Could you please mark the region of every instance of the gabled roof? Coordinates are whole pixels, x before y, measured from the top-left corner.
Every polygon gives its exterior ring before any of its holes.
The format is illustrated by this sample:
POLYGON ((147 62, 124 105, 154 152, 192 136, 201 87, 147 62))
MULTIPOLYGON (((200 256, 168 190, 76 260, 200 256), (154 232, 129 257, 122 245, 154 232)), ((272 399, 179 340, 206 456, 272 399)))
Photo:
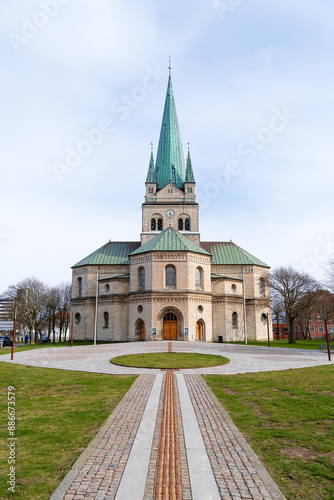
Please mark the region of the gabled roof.
POLYGON ((182 234, 176 230, 170 227, 169 227, 163 231, 147 242, 139 248, 133 251, 131 255, 135 255, 148 252, 157 251, 180 251, 198 253, 207 255, 211 255, 206 250, 202 248, 182 234))
POLYGON ((254 265, 269 268, 269 266, 252 255, 234 243, 232 242, 201 242, 201 247, 208 252, 212 254, 211 265, 254 265))
POLYGON ((155 170, 155 174, 158 190, 162 188, 170 182, 182 190, 185 179, 185 165, 182 145, 173 92, 172 86, 171 75, 169 77, 162 123, 158 147, 155 170))
POLYGON ((135 250, 140 246, 140 242, 113 242, 109 241, 109 242, 82 260, 73 266, 73 268, 86 265, 113 265, 117 264, 119 265, 130 264, 129 257, 128 259, 129 254, 135 250))

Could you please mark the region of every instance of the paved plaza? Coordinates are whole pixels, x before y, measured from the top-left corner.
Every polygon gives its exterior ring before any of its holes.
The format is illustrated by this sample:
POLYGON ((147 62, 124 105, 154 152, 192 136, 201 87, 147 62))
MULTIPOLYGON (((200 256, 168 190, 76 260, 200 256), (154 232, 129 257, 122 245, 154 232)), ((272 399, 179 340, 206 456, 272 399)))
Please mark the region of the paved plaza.
POLYGON ((285 498, 257 457, 203 380, 200 374, 227 374, 279 370, 322 365, 329 363, 326 355, 317 351, 214 344, 179 342, 143 342, 134 343, 62 348, 47 348, 15 353, 14 361, 10 361, 10 355, 1 356, 1 361, 19 363, 25 365, 113 374, 140 374, 138 378, 95 437, 76 462, 52 496, 51 500, 113 499, 118 500, 137 500, 168 499, 203 500, 234 499, 273 500, 285 498), (176 370, 136 369, 113 365, 110 360, 114 356, 144 352, 166 352, 171 349, 175 352, 194 352, 223 355, 231 360, 227 365, 202 369, 176 370))

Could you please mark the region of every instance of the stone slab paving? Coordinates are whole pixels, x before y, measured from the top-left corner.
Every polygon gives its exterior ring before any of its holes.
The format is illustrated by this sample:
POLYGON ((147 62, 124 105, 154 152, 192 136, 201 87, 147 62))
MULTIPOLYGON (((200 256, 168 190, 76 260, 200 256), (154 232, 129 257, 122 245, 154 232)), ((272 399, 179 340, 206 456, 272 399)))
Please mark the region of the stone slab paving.
POLYGON ((156 376, 152 375, 143 375, 136 380, 118 407, 114 411, 99 434, 79 458, 58 488, 50 498, 52 500, 76 500, 102 498, 107 500, 115 497, 126 464, 148 401, 156 376))
POLYGON ((278 488, 227 414, 213 395, 206 384, 198 375, 189 374, 184 376, 208 456, 221 497, 225 500, 249 499, 254 500, 262 500, 284 499, 283 495, 278 488))
MULTIPOLYGON (((14 355, 14 360, 10 361, 10 354, 0 356, 0 362, 5 362, 36 366, 98 373, 125 374, 159 373, 159 370, 131 368, 114 365, 109 361, 112 357, 129 354, 151 352, 167 352, 169 341, 155 342, 149 342, 110 344, 89 346, 46 348, 21 352, 17 350, 14 355)), ((280 370, 332 364, 334 360, 329 362, 326 354, 316 350, 291 349, 236 345, 193 342, 180 342, 174 341, 172 345, 173 352, 194 352, 210 354, 219 354, 230 359, 229 363, 221 366, 191 370, 179 370, 183 373, 212 374, 228 374, 280 370)))
MULTIPOLYGON (((160 371, 160 375, 143 375, 138 378, 111 416, 99 434, 87 448, 49 500, 98 500, 151 500, 155 499, 154 482, 158 453, 165 376, 160 371)), ((175 392, 178 411, 178 431, 181 472, 182 498, 186 500, 235 500, 240 499, 261 500, 281 500, 285 498, 213 395, 201 377, 197 375, 177 373, 175 377, 175 392)))

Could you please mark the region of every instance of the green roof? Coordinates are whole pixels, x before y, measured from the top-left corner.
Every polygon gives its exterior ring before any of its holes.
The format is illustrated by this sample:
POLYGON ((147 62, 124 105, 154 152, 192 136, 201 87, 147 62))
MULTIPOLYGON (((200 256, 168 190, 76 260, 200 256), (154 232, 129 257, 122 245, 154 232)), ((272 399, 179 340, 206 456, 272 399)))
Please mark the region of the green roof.
POLYGON ((192 168, 192 164, 190 155, 190 151, 188 149, 188 153, 186 167, 185 182, 191 182, 191 183, 195 182, 192 168))
POLYGON ((133 251, 131 255, 135 255, 148 252, 157 251, 181 251, 197 253, 208 255, 211 255, 206 250, 202 248, 182 234, 174 229, 169 227, 163 231, 147 242, 139 248, 133 251))
POLYGON ((171 75, 169 77, 162 123, 158 147, 155 170, 157 185, 157 190, 161 189, 171 182, 178 188, 183 189, 185 180, 185 165, 182 145, 173 92, 172 86, 171 75))
POLYGON ((201 247, 205 249, 208 252, 212 254, 211 265, 254 265, 269 268, 269 266, 246 251, 234 243, 232 242, 201 242, 201 247))
POLYGON ((155 168, 154 164, 153 151, 151 151, 151 153, 149 165, 146 181, 148 183, 154 183, 156 182, 155 173, 155 168))
POLYGON ((109 242, 82 260, 73 266, 72 267, 77 267, 87 265, 119 265, 130 264, 129 257, 128 259, 129 254, 139 247, 140 247, 140 242, 113 242, 109 241, 109 242))

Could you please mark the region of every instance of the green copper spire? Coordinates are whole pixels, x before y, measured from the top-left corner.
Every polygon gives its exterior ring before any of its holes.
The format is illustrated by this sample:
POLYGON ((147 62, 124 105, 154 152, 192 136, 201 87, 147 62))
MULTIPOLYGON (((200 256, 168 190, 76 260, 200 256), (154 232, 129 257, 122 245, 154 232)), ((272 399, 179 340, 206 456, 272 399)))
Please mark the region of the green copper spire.
POLYGON ((193 172, 191 160, 190 154, 190 150, 188 148, 188 154, 187 158, 186 167, 185 182, 195 182, 193 172))
POLYGON ((146 181, 147 182, 151 183, 155 183, 156 182, 155 171, 154 161, 153 154, 153 150, 151 150, 151 154, 150 159, 147 176, 146 181))
POLYGON ((157 188, 160 189, 167 185, 170 182, 182 190, 185 179, 185 166, 183 152, 177 116, 172 86, 171 76, 169 76, 166 98, 157 154, 155 174, 156 173, 157 188))

